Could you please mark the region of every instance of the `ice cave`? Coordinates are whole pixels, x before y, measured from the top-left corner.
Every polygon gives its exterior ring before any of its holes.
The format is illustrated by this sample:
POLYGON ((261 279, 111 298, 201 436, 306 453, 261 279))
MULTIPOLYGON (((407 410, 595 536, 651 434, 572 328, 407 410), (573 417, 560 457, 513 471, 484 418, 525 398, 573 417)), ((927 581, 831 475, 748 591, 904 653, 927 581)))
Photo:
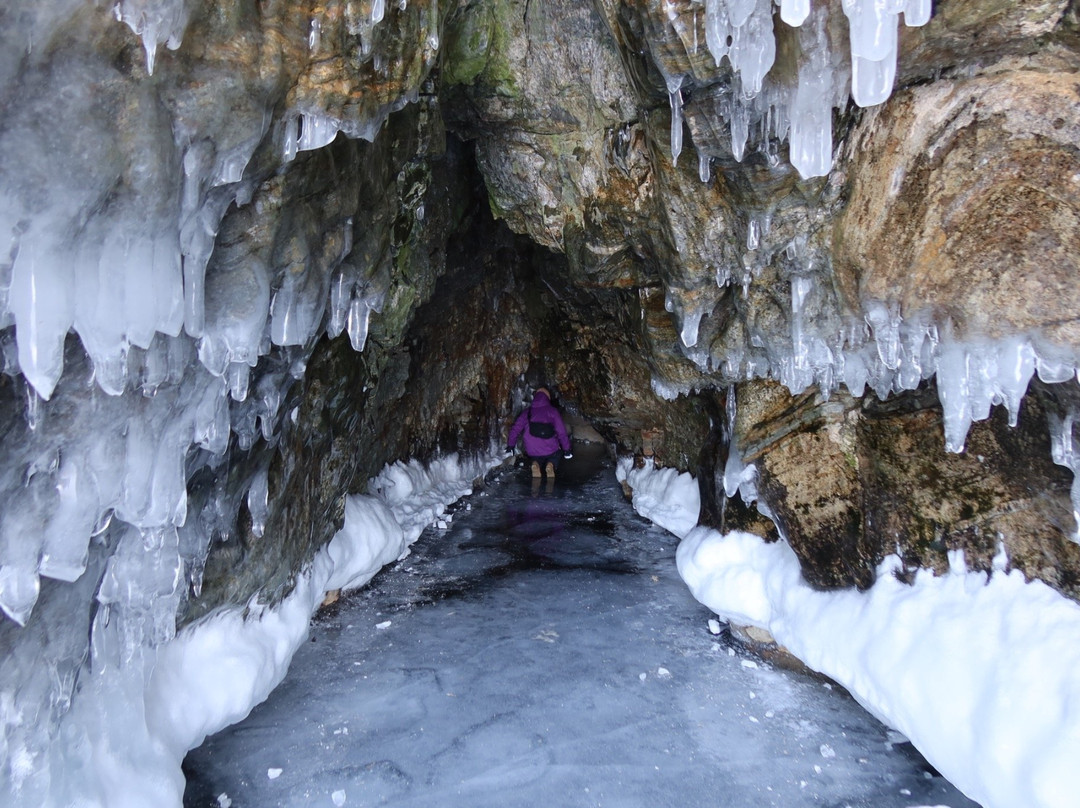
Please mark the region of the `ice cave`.
POLYGON ((1077 808, 1080 710, 1080 3, 1070 0, 155 0, 5 0, 0 13, 0 436, 0 806, 106 808, 340 805, 509 806, 645 805, 1077 808), (508 428, 539 387, 552 389, 574 438, 555 479, 535 480, 506 444, 508 428))

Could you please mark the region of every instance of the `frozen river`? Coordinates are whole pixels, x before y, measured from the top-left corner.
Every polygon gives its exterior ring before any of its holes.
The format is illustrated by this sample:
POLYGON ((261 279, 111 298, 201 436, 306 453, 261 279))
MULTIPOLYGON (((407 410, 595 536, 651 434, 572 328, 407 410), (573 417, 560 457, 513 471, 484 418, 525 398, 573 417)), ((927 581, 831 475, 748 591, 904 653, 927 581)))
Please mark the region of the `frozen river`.
POLYGON ((693 599, 675 570, 676 538, 638 516, 623 497, 610 460, 598 449, 578 451, 553 484, 533 482, 522 469, 498 471, 484 488, 453 506, 448 526, 427 529, 406 558, 320 613, 282 684, 242 722, 221 732, 187 755, 185 808, 270 808, 274 806, 414 806, 418 808, 612 806, 623 808, 670 806, 908 808, 912 806, 975 806, 928 766, 915 750, 861 709, 843 690, 825 679, 773 666, 707 626, 711 613, 693 599))

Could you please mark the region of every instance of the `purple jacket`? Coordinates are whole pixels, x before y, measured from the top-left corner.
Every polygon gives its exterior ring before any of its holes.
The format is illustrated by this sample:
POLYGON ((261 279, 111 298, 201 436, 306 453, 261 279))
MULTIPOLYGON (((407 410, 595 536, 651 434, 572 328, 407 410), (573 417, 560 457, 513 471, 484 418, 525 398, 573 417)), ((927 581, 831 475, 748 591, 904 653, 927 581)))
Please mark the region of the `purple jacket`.
POLYGON ((507 442, 508 449, 514 447, 520 437, 524 435, 524 452, 531 457, 543 457, 555 454, 561 448, 565 452, 569 452, 570 444, 562 417, 558 411, 551 403, 547 394, 542 391, 537 391, 530 406, 517 417, 510 431, 507 442), (529 422, 540 424, 548 424, 554 427, 554 435, 549 438, 540 438, 530 433, 529 422))

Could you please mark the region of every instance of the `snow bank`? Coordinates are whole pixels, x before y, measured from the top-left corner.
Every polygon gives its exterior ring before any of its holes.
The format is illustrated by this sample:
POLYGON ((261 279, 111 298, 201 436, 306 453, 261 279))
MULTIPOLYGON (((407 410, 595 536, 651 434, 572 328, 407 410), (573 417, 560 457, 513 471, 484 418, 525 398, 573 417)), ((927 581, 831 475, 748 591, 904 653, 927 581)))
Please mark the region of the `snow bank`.
MULTIPOLYGON (((840 682, 872 713, 907 736, 921 753, 962 791, 989 808, 1070 808, 1078 804, 1073 770, 1080 757, 1080 606, 1038 581, 1026 582, 1019 571, 1006 572, 1006 558, 997 558, 993 575, 967 571, 961 552, 950 556, 951 572, 942 576, 919 570, 911 586, 894 577, 901 561, 890 556, 878 571, 878 581, 869 591, 816 592, 803 581, 796 555, 784 541, 770 543, 746 533, 721 534, 700 526, 684 535, 677 552, 678 570, 696 598, 725 620, 764 628, 808 665, 840 682)), ((638 473, 645 490, 658 490, 647 468, 638 473)), ((667 501, 668 511, 678 508, 678 498, 667 501)))
POLYGON ((699 527, 681 542, 677 555, 678 569, 696 598, 723 618, 767 628, 777 640, 806 663, 842 683, 871 712, 906 735, 927 759, 960 789, 987 807, 1064 808, 1077 805, 1073 768, 1080 757, 1080 607, 1037 580, 1028 584, 1019 571, 1005 572, 1005 559, 999 558, 993 575, 966 571, 961 553, 953 554, 951 572, 941 577, 919 570, 912 585, 901 583, 894 574, 902 562, 894 556, 883 562, 877 583, 868 591, 817 592, 802 581, 796 556, 786 543, 765 544, 759 537, 738 533, 724 535, 699 527))
POLYGON ((647 458, 643 467, 634 469, 632 458, 624 457, 618 460, 616 468, 617 479, 628 484, 632 490, 632 505, 638 513, 681 538, 688 534, 697 524, 700 507, 700 493, 695 478, 688 473, 680 473, 674 469, 656 469, 653 458, 647 458))
POLYGON ((494 453, 478 459, 464 461, 456 453, 435 460, 425 467, 416 461, 398 462, 388 466, 376 477, 369 482, 368 490, 373 492, 391 508, 404 533, 408 544, 414 542, 421 532, 445 512, 446 505, 472 493, 471 482, 502 461, 503 454, 494 453))
POLYGON ((147 674, 127 675, 128 686, 117 686, 117 673, 99 675, 71 715, 74 730, 90 748, 93 763, 75 776, 90 782, 77 786, 72 779, 54 788, 52 804, 104 805, 110 806, 181 805, 185 781, 179 767, 186 752, 202 743, 206 736, 242 719, 283 680, 294 652, 306 638, 310 619, 328 590, 355 588, 366 584, 384 565, 407 555, 409 546, 448 504, 472 492, 471 482, 502 461, 502 452, 468 461, 451 454, 425 467, 415 461, 390 465, 368 484, 371 494, 347 496, 344 526, 297 579, 292 593, 274 608, 253 601, 246 609, 225 610, 191 627, 157 649, 156 660, 146 666, 147 674), (141 702, 145 709, 145 734, 134 724, 124 704, 141 702), (112 721, 113 712, 125 718, 112 721))

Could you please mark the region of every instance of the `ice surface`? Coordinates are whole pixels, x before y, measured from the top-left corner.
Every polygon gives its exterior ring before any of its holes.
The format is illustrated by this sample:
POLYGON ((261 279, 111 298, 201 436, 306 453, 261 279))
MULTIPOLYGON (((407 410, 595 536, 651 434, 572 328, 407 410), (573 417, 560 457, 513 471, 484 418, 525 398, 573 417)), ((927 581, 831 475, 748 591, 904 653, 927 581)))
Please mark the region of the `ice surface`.
POLYGON ((881 808, 936 804, 965 808, 973 806, 926 766, 907 744, 890 743, 887 731, 842 693, 813 678, 777 669, 708 629, 708 612, 693 600, 675 573, 672 537, 638 518, 624 502, 602 448, 577 450, 550 487, 512 471, 471 497, 472 509, 457 508, 450 531, 427 530, 407 561, 386 570, 364 591, 343 599, 318 618, 278 689, 243 722, 216 735, 186 757, 188 808, 204 808, 224 792, 239 805, 331 805, 335 794, 346 793, 347 804, 416 806, 639 805, 710 805, 720 798, 725 806, 871 805, 881 808), (270 768, 283 770, 273 782, 265 774, 270 768))

